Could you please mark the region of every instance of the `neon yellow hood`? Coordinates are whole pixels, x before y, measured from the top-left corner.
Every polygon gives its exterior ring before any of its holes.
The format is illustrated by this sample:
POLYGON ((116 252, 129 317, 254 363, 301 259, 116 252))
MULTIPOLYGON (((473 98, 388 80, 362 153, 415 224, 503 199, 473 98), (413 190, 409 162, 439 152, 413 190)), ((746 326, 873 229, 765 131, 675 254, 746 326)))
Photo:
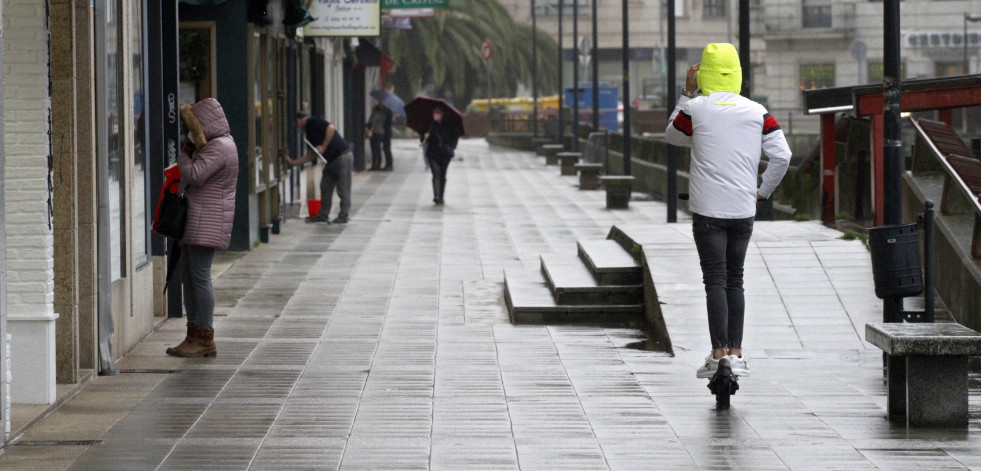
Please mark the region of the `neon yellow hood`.
POLYGON ((735 47, 728 43, 711 43, 706 46, 703 53, 700 67, 697 73, 697 82, 702 94, 706 96, 714 92, 726 91, 738 94, 741 90, 742 71, 738 54, 735 47))

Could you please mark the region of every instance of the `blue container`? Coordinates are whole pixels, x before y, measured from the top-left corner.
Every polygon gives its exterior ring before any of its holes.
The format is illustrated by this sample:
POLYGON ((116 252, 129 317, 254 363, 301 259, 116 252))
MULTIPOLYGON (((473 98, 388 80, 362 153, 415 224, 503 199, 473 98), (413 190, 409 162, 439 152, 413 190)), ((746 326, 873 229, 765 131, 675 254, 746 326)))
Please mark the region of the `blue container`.
MULTIPOLYGON (((598 87, 598 99, 600 111, 600 127, 612 131, 618 131, 618 123, 617 112, 619 91, 617 87, 613 87, 601 82, 598 87)), ((581 117, 579 121, 585 123, 590 123, 593 103, 592 98, 592 82, 580 82, 578 90, 579 105, 581 117)), ((576 94, 573 87, 565 87, 564 92, 564 106, 568 107, 571 113, 575 105, 576 94)))

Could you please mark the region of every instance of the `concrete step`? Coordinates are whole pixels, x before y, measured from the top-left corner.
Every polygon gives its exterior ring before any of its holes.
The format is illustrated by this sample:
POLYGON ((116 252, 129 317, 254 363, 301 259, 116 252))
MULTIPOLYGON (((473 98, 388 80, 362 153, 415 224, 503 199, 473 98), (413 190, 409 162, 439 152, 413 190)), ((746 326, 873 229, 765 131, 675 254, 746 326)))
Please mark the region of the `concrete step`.
POLYGON ((568 324, 573 323, 630 326, 641 326, 645 323, 643 304, 586 306, 557 304, 540 270, 505 269, 505 298, 512 324, 568 324))
POLYGON ((597 283, 596 279, 578 256, 570 255, 541 255, 541 270, 547 284, 551 290, 558 305, 595 305, 618 304, 643 304, 643 285, 601 285, 597 283))
POLYGON ((585 241, 578 241, 578 254, 595 278, 600 285, 638 285, 643 284, 643 277, 641 266, 631 253, 624 249, 618 242, 608 239, 603 240, 585 241))

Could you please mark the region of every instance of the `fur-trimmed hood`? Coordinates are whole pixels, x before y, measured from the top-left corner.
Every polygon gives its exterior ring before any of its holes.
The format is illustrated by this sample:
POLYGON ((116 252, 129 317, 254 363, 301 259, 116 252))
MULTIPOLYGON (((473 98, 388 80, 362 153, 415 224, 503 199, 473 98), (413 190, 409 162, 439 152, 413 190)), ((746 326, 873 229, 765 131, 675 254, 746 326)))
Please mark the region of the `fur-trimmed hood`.
POLYGON ((218 101, 212 98, 207 98, 193 105, 181 105, 181 115, 186 126, 191 139, 197 149, 201 149, 211 140, 229 134, 230 130, 228 123, 222 108, 218 101))

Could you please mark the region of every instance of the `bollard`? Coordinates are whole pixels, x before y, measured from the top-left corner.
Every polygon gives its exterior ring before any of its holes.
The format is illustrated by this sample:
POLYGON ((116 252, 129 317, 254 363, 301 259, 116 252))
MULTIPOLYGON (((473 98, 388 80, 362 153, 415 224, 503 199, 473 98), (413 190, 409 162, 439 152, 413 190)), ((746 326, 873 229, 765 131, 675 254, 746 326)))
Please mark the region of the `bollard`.
POLYGON ((934 202, 931 200, 926 200, 924 206, 924 212, 922 217, 924 234, 924 295, 924 322, 934 322, 935 307, 934 304, 934 265, 933 261, 934 255, 933 241, 934 233, 934 202))

